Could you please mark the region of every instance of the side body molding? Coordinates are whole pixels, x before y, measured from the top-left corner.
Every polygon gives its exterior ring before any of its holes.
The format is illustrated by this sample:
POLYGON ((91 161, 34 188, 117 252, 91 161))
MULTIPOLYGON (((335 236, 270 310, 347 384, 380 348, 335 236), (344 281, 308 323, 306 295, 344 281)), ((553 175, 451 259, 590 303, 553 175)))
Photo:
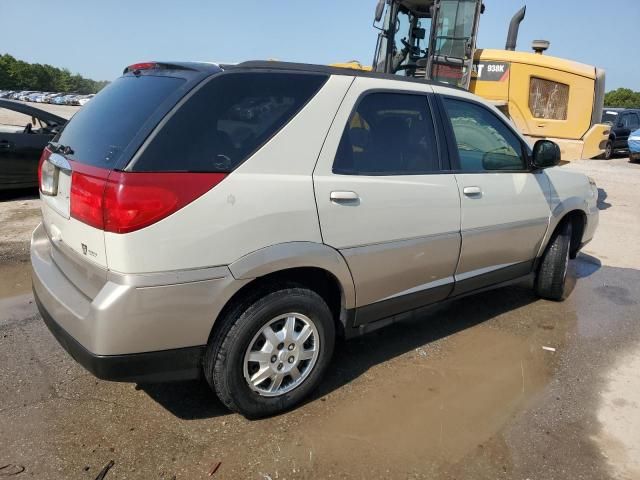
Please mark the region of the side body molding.
POLYGON ((339 282, 344 297, 345 309, 353 309, 356 304, 353 278, 345 260, 338 251, 324 244, 312 242, 288 242, 263 248, 248 254, 228 266, 232 274, 237 279, 248 279, 255 278, 286 269, 306 267, 313 267, 325 270, 332 274, 339 282))

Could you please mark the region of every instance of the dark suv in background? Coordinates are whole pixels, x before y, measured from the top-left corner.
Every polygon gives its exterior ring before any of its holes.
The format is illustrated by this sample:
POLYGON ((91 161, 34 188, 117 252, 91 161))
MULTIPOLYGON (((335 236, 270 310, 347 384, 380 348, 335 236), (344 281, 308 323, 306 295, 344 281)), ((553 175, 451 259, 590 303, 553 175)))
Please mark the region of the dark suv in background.
POLYGON ((608 142, 607 142, 603 158, 610 159, 617 150, 628 150, 628 138, 632 132, 640 128, 640 109, 608 108, 606 106, 603 112, 602 122, 612 126, 608 142))

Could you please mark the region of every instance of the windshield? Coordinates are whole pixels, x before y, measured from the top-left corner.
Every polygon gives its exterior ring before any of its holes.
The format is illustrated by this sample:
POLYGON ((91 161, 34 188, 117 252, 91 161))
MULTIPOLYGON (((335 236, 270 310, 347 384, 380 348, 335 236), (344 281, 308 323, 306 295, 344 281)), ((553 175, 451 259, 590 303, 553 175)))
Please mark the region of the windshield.
POLYGON ((607 123, 612 125, 617 124, 619 116, 618 112, 609 111, 605 111, 602 118, 602 123, 607 123))

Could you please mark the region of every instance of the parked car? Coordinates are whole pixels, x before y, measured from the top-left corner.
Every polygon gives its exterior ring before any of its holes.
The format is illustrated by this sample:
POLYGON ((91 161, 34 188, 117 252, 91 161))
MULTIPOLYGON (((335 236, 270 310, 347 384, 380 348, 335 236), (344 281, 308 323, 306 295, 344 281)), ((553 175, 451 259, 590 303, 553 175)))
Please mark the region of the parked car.
POLYGON ((554 167, 560 160, 559 146, 542 139, 531 149, 509 120, 493 106, 468 92, 435 84, 346 69, 275 62, 250 62, 222 68, 212 64, 148 63, 133 65, 80 110, 45 152, 41 172, 42 224, 33 232, 31 255, 34 296, 44 321, 63 347, 93 374, 104 379, 145 382, 205 378, 226 406, 251 418, 278 413, 299 403, 317 386, 329 364, 337 335, 351 338, 403 318, 411 310, 519 280, 533 278, 536 293, 545 299, 562 300, 568 263, 593 236, 598 222, 597 189, 594 182, 578 172, 554 167))
POLYGON ((91 100, 95 95, 94 94, 90 94, 88 95, 84 95, 75 97, 72 101, 72 105, 83 106, 91 100))
POLYGON ((62 128, 68 120, 21 102, 5 99, 0 99, 0 110, 8 110, 23 115, 25 119, 31 119, 31 121, 22 125, 14 125, 0 124, 0 190, 37 187, 38 183, 38 162, 44 148, 62 128))
POLYGON ((629 157, 631 162, 640 161, 640 128, 631 133, 628 139, 629 153, 629 157))
POLYGON ((603 157, 608 160, 618 151, 628 151, 628 140, 630 133, 640 127, 640 109, 632 109, 610 108, 604 108, 602 122, 612 126, 608 141, 606 145, 603 157))
POLYGON ((42 100, 43 103, 50 103, 52 99, 60 95, 62 95, 62 93, 58 92, 56 93, 49 93, 44 96, 42 100))
POLYGON ((57 104, 70 105, 72 100, 77 94, 66 94, 61 97, 57 97, 55 103, 57 104))
POLYGON ((53 104, 60 104, 62 100, 63 97, 67 95, 64 93, 59 93, 48 98, 48 103, 53 104))
POLYGON ((28 96, 35 92, 32 91, 22 91, 12 98, 22 101, 26 101, 28 96))

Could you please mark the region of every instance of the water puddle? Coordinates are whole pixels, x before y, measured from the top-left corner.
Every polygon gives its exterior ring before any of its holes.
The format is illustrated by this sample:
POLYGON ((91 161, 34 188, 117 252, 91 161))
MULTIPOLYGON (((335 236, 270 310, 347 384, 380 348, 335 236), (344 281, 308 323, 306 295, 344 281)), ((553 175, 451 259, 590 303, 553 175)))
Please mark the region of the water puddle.
POLYGON ((30 316, 36 313, 36 309, 31 292, 31 271, 29 262, 0 266, 0 325, 12 321, 16 321, 30 316))

